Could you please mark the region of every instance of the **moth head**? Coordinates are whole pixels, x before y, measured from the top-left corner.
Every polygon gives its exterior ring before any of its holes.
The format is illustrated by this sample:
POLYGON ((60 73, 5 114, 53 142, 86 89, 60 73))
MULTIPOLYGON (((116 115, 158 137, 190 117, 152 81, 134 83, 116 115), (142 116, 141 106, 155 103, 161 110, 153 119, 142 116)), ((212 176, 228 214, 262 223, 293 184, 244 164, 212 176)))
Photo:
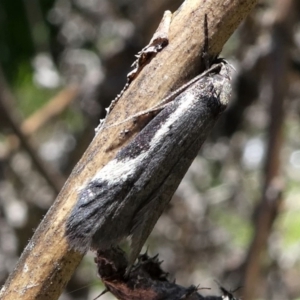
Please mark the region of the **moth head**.
POLYGON ((230 66, 229 64, 225 62, 220 62, 221 68, 218 74, 214 76, 214 82, 213 82, 215 90, 221 104, 225 106, 228 104, 231 97, 232 89, 230 81, 231 81, 230 71, 230 66))

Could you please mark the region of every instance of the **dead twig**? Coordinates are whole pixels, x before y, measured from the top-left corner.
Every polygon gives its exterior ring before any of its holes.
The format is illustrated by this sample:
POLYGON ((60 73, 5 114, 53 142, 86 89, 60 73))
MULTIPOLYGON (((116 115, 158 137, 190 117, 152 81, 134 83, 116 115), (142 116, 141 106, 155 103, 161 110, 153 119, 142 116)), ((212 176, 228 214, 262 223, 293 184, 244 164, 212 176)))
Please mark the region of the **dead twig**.
POLYGON ((233 294, 221 286, 219 286, 222 296, 204 296, 199 293, 200 290, 210 288, 201 288, 193 285, 186 288, 175 283, 175 281, 170 281, 168 278, 168 274, 161 269, 161 263, 158 258, 158 255, 151 258, 147 253, 140 255, 137 262, 130 273, 126 275, 127 260, 124 252, 119 248, 106 251, 98 251, 95 260, 98 269, 98 273, 106 287, 105 292, 110 291, 117 299, 124 300, 155 300, 159 299, 170 300, 220 300, 224 299, 233 300, 238 298, 234 298, 233 294))

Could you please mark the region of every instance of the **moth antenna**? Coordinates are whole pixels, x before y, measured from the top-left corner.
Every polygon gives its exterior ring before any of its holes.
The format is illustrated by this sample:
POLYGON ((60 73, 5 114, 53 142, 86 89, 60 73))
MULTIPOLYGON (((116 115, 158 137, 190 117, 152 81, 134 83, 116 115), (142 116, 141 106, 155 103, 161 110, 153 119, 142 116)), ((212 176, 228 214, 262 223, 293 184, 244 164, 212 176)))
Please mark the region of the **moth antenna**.
POLYGON ((97 297, 92 300, 94 300, 98 299, 109 291, 106 287, 106 289, 100 293, 97 297))
POLYGON ((203 60, 205 68, 205 70, 208 70, 210 67, 210 63, 209 54, 208 52, 209 48, 208 27, 207 14, 205 14, 204 17, 204 43, 202 55, 203 60))

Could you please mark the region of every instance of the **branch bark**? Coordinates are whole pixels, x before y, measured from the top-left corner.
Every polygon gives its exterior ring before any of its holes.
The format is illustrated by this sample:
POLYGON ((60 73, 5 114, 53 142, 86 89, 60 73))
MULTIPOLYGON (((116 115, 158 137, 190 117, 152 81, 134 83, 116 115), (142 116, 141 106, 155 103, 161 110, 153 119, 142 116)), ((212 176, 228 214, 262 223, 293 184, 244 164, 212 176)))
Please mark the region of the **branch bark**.
MULTIPOLYGON (((208 1, 200 0, 187 0, 173 16, 169 38, 169 45, 151 61, 131 84, 129 88, 123 95, 107 119, 107 125, 119 122, 136 113, 147 109, 155 105, 165 96, 185 81, 196 75, 202 69, 200 53, 204 43, 204 33, 203 26, 204 14, 208 14, 209 38, 209 52, 211 56, 218 56, 224 44, 242 20, 256 4, 257 0, 240 0, 224 1, 212 0, 208 1)), ((65 236, 65 222, 73 206, 77 199, 79 187, 115 156, 117 150, 130 140, 120 140, 120 130, 126 129, 127 123, 120 126, 107 128, 98 133, 73 171, 54 204, 50 209, 23 253, 15 269, 0 292, 1 299, 57 299, 63 288, 82 259, 82 254, 69 249, 65 236)))

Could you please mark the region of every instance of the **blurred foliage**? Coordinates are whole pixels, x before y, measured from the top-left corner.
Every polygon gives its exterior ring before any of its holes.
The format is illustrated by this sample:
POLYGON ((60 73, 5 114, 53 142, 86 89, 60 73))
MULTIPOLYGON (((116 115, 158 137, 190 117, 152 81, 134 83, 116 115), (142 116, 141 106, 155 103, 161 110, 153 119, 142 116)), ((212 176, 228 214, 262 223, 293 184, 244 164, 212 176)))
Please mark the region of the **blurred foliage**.
MULTIPOLYGON (((34 141, 37 153, 66 178, 94 136, 94 129, 105 114, 104 109, 122 88, 136 53, 148 43, 165 9, 177 10, 182 1, 118 0, 43 0, 23 1, 0 0, 0 63, 8 88, 12 91, 11 107, 20 124, 52 100, 60 92, 70 86, 78 86, 79 92, 63 111, 53 117, 27 138, 34 141)), ((266 157, 270 111, 270 67, 267 63, 259 64, 267 55, 271 42, 272 26, 276 13, 276 1, 262 1, 236 32, 224 48, 223 55, 235 66, 233 102, 183 180, 167 211, 160 219, 148 241, 151 254, 159 253, 165 269, 181 284, 199 284, 217 289, 214 279, 234 288, 242 277, 241 272, 255 229, 254 224, 265 178, 264 167, 266 157)), ((285 180, 284 201, 268 239, 266 257, 261 264, 262 271, 256 299, 299 299, 300 289, 298 282, 300 275, 300 148, 299 29, 299 5, 294 1, 295 9, 289 31, 293 41, 289 47, 288 74, 289 83, 286 91, 284 141, 281 147, 281 177, 285 180)), ((2 284, 14 267, 18 257, 41 219, 55 198, 56 193, 37 169, 30 156, 16 140, 4 112, 0 112, 0 279, 2 284)), ((101 282, 97 277, 92 254, 88 254, 84 260, 60 299, 92 299, 100 293, 101 282)), ((108 294, 102 299, 112 299, 108 294)))
POLYGON ((19 109, 22 113, 24 118, 29 116, 44 105, 44 104, 56 94, 58 90, 56 89, 46 89, 38 86, 34 83, 33 79, 33 75, 32 68, 28 64, 20 64, 18 69, 15 73, 14 83, 13 86, 14 86, 13 90, 16 97, 16 103, 19 109))

